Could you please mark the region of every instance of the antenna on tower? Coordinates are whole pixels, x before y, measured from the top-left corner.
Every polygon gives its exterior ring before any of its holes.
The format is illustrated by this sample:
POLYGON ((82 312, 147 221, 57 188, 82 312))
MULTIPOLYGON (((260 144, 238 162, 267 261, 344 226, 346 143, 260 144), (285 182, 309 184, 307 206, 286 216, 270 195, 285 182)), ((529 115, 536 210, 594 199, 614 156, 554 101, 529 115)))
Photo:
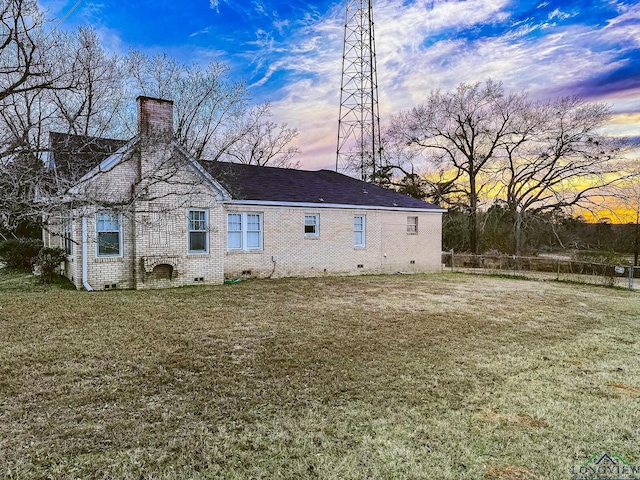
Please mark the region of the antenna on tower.
POLYGON ((377 73, 372 0, 346 0, 346 8, 342 65, 342 80, 341 84, 336 166, 336 171, 351 174, 358 173, 363 181, 371 180, 381 165, 380 121, 378 103, 377 73))

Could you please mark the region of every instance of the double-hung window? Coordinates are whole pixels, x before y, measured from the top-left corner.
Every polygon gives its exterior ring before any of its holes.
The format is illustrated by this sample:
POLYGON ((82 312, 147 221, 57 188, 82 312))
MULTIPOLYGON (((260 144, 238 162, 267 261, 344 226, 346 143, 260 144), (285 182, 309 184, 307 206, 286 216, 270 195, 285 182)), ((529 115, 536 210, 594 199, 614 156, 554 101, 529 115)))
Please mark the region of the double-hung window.
POLYGON ((71 256, 73 253, 73 239, 72 235, 73 231, 73 225, 71 217, 65 217, 63 220, 63 234, 64 248, 66 255, 71 256))
POLYGON ((418 217, 416 216, 408 216, 407 219, 407 233, 410 234, 417 234, 418 232, 418 217))
POLYGON ((262 217, 262 213, 253 213, 244 212, 240 213, 229 213, 227 216, 227 250, 262 250, 263 226, 262 217))
POLYGON ((366 237, 366 217, 363 215, 354 215, 354 247, 365 247, 366 237))
POLYGON ((192 209, 188 211, 188 253, 208 253, 208 214, 207 210, 192 209))
POLYGON ((304 233, 306 237, 319 237, 319 214, 306 214, 305 216, 304 233))
POLYGON ((122 256, 122 234, 121 215, 112 213, 97 213, 96 218, 97 248, 97 257, 113 257, 122 256))

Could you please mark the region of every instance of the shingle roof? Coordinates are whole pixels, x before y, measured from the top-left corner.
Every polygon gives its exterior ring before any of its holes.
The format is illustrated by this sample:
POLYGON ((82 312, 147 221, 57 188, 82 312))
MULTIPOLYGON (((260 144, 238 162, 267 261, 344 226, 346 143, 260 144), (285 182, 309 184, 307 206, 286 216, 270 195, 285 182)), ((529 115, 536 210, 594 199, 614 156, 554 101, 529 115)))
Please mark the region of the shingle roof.
POLYGON ((114 153, 121 147, 127 143, 127 141, 61 133, 55 132, 50 132, 50 148, 51 153, 49 167, 55 170, 59 179, 72 183, 78 180, 93 168, 114 153))
POLYGON ((237 164, 223 162, 201 161, 199 162, 208 173, 222 184, 234 199, 241 200, 327 204, 417 209, 441 209, 439 207, 411 197, 328 170, 310 171, 237 164))
MULTIPOLYGON (((428 210, 441 210, 439 207, 411 197, 328 170, 311 171, 258 166, 200 160, 198 163, 229 192, 233 199, 286 203, 298 203, 317 204, 428 210)), ((50 132, 52 157, 49 167, 56 169, 57 176, 73 184, 128 142, 126 141, 57 133, 50 132)))

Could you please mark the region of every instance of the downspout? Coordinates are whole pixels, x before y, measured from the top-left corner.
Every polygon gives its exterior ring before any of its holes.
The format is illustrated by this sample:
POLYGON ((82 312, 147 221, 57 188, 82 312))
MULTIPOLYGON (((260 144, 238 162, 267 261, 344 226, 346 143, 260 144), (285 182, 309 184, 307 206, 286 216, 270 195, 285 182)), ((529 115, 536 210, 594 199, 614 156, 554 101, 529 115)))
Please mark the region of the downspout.
POLYGON ((88 238, 87 231, 87 222, 86 217, 82 217, 82 282, 84 287, 88 292, 93 291, 93 289, 88 282, 87 251, 88 238))

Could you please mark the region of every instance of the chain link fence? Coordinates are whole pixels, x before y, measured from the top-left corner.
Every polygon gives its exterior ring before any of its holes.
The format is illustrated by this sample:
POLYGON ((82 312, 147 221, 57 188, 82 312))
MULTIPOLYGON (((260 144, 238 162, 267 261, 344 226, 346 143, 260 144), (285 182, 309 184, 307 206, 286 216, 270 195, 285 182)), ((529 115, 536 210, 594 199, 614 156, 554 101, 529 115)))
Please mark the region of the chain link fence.
POLYGON ((640 266, 626 265, 616 265, 575 260, 558 257, 527 257, 503 255, 475 255, 450 252, 442 252, 442 269, 454 272, 462 272, 483 274, 509 275, 534 279, 553 280, 612 286, 633 289, 640 289, 640 266))

